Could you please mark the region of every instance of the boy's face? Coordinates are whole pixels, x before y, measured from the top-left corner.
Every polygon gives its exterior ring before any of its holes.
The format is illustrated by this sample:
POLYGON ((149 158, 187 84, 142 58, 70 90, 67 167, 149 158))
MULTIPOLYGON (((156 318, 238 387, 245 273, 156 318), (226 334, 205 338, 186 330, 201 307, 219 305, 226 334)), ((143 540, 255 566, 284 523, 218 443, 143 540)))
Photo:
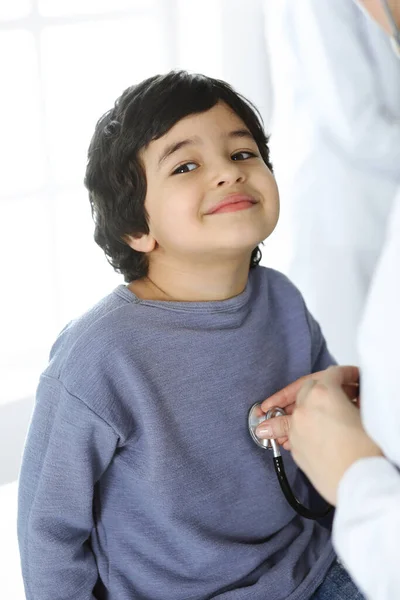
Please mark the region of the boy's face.
POLYGON ((261 157, 256 143, 240 118, 225 103, 219 103, 208 111, 186 117, 173 126, 164 136, 152 142, 140 153, 146 174, 147 186, 145 205, 149 218, 150 234, 129 239, 129 244, 137 250, 150 253, 150 262, 157 254, 187 260, 216 260, 220 257, 242 256, 270 235, 277 223, 279 211, 279 198, 275 179, 261 157))

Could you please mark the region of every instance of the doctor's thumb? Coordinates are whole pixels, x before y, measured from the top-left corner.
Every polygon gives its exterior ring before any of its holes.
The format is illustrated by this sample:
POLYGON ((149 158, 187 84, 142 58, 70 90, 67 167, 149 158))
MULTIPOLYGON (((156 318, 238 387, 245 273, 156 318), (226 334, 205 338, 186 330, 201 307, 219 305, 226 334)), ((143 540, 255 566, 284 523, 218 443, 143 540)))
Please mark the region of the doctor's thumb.
POLYGON ((256 428, 255 432, 257 436, 262 439, 275 439, 288 437, 289 433, 291 416, 288 415, 284 416, 280 416, 274 417, 263 422, 256 428))

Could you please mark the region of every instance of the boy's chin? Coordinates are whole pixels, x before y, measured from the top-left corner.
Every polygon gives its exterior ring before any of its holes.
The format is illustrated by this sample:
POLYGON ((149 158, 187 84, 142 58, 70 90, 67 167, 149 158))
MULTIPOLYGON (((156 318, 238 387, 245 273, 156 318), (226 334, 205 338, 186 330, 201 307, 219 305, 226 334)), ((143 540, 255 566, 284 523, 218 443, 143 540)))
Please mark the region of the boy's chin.
POLYGON ((258 231, 251 234, 246 235, 244 230, 243 235, 233 236, 228 240, 227 239, 226 248, 231 250, 241 252, 239 251, 245 252, 250 250, 250 252, 256 247, 270 237, 275 228, 268 227, 270 228, 263 228, 258 231))
POLYGON ((263 240, 243 246, 244 245, 238 246, 231 245, 226 247, 218 248, 214 254, 213 257, 214 262, 230 260, 232 260, 240 262, 249 260, 253 251, 261 244, 263 240))

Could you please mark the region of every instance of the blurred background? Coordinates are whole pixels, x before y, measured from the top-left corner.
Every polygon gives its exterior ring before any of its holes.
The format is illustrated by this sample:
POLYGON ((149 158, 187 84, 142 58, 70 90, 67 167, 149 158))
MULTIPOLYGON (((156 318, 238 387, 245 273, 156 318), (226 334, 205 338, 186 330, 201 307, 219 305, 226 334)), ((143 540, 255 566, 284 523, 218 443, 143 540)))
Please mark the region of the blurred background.
MULTIPOLYGON (((35 390, 40 372, 45 368, 52 342, 67 322, 78 316, 123 280, 116 275, 93 240, 93 227, 87 193, 83 185, 87 148, 98 118, 110 107, 125 88, 149 76, 178 67, 226 80, 257 105, 271 135, 271 152, 282 200, 282 216, 277 229, 264 246, 262 263, 292 276, 319 317, 317 299, 307 287, 308 273, 304 279, 294 270, 295 258, 311 265, 311 256, 319 254, 317 246, 307 243, 299 250, 298 239, 312 240, 313 205, 303 201, 314 188, 313 201, 321 196, 314 174, 319 172, 324 185, 331 176, 331 197, 339 206, 344 186, 351 190, 350 172, 362 173, 362 166, 349 155, 360 148, 353 141, 357 125, 361 138, 371 125, 365 112, 372 93, 381 84, 367 74, 350 92, 340 94, 341 81, 335 86, 321 74, 336 71, 329 50, 330 37, 323 33, 324 22, 318 14, 297 19, 295 6, 316 4, 273 0, 57 0, 2 0, 0 7, 0 108, 1 120, 0 147, 0 260, 2 291, 0 303, 0 576, 2 597, 12 600, 24 599, 16 540, 17 479, 23 446, 33 406, 35 390), (321 155, 315 123, 327 134, 333 155, 347 153, 346 184, 340 179, 339 166, 332 165, 333 157, 314 162, 321 155), (295 173, 307 173, 307 158, 312 166, 299 199, 295 173), (346 115, 345 123, 328 131, 333 118, 329 110, 346 115), (299 230, 299 208, 309 228, 299 230), (321 62, 311 62, 317 52, 321 62), (339 98, 333 109, 330 103, 339 98)), ((337 20, 347 24, 341 42, 345 45, 350 23, 362 37, 362 51, 357 50, 355 71, 363 69, 364 50, 372 61, 375 49, 389 54, 388 41, 349 0, 338 0, 337 5, 351 4, 354 14, 340 14, 337 20)), ((400 107, 400 82, 393 91, 389 90, 375 114, 398 122, 390 103, 391 93, 400 107)), ((391 185, 398 184, 399 174, 389 160, 386 197, 379 196, 381 206, 390 206, 391 185)), ((332 241, 331 251, 337 257, 338 244, 348 253, 350 237, 332 241)), ((372 239, 384 219, 374 207, 372 239)), ((346 84, 354 75, 347 73, 344 59, 337 59, 346 84)), ((334 305, 329 308, 330 326, 337 332, 334 305)), ((372 144, 365 162, 376 166, 372 144)), ((379 240, 370 251, 372 263, 379 250, 379 240)), ((357 271, 362 273, 367 288, 368 274, 357 264, 357 271)), ((344 352, 338 359, 354 358, 354 354, 344 352)), ((330 277, 335 276, 334 266, 326 266, 330 277)), ((352 292, 343 284, 342 297, 352 292)), ((321 223, 317 223, 322 238, 326 237, 321 223)), ((318 5, 329 11, 325 0, 318 5)), ((374 176, 378 182, 383 166, 374 176)))

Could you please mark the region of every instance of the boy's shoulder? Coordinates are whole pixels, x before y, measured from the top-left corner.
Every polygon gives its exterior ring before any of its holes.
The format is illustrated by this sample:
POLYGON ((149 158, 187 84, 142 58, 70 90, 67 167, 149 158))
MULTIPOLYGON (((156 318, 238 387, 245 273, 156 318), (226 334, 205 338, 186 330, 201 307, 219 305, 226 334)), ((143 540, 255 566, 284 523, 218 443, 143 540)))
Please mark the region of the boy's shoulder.
POLYGON ((302 304, 304 301, 301 293, 294 283, 282 272, 269 267, 259 265, 255 270, 255 277, 257 278, 259 290, 263 293, 267 292, 270 299, 276 298, 276 299, 289 301, 290 300, 300 301, 302 304))
POLYGON ((289 323, 293 326, 296 325, 301 328, 305 326, 309 329, 312 318, 307 308, 306 303, 300 291, 292 281, 283 273, 270 267, 257 267, 255 275, 257 279, 257 283, 256 287, 257 291, 256 297, 258 297, 262 307, 267 309, 269 317, 279 323, 284 327, 289 323))
POLYGON ((321 370, 335 363, 327 348, 320 326, 310 312, 300 291, 292 281, 284 274, 273 269, 262 267, 258 276, 265 286, 268 300, 268 310, 274 321, 279 324, 281 333, 286 332, 285 338, 288 342, 294 341, 298 349, 297 340, 301 339, 301 344, 310 343, 311 366, 312 370, 321 370))
POLYGON ((124 285, 120 285, 80 316, 67 324, 60 333, 52 347, 50 354, 50 369, 61 369, 62 365, 72 356, 78 361, 90 356, 94 359, 97 352, 101 352, 109 340, 115 340, 119 331, 124 331, 128 319, 132 318, 131 308, 135 304, 133 296, 124 285))
POLYGON ((256 268, 256 270, 259 274, 260 278, 267 279, 270 283, 289 285, 295 287, 289 278, 282 272, 271 267, 259 265, 256 268))

